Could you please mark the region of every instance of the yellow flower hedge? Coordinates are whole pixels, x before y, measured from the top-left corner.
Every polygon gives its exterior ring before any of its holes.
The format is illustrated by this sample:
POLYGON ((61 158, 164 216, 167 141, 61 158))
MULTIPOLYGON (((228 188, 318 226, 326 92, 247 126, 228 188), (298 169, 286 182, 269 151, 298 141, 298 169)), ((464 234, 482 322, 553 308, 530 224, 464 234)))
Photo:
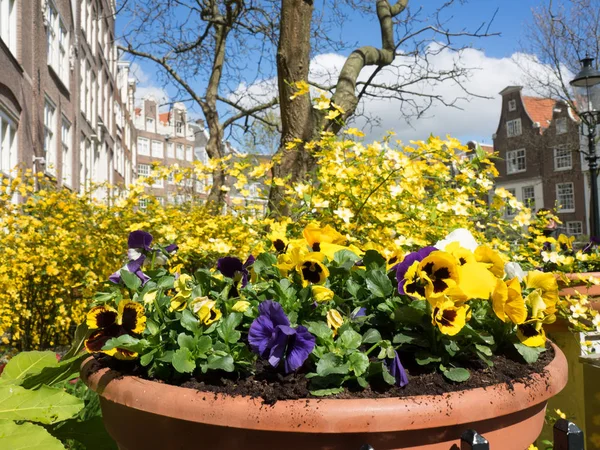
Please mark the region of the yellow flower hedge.
POLYGON ((504 251, 508 250, 507 238, 518 236, 531 214, 506 191, 493 192, 493 178, 497 173, 492 160, 481 151, 470 154, 457 140, 432 138, 404 146, 387 136, 383 141, 366 144, 359 140, 360 133, 352 130, 342 139, 325 134, 320 141, 308 144, 317 162, 310 179, 292 186, 287 179, 269 179, 271 162, 253 166, 249 161, 227 159, 204 166, 199 163, 191 169, 155 167, 152 177, 173 177, 176 182, 191 180, 187 187, 206 179, 217 164, 227 167, 231 181, 241 195, 249 195, 248 183, 288 185, 288 201, 294 205, 292 218, 273 219, 262 217, 257 206, 243 200, 233 204, 225 214, 216 216, 196 198, 181 205, 161 205, 149 192, 150 179, 142 179, 123 193, 103 185, 83 195, 56 186, 40 174, 22 171, 10 179, 4 177, 0 190, 0 334, 3 345, 19 349, 42 348, 66 344, 74 327, 82 321, 91 296, 123 262, 122 251, 130 231, 141 229, 152 233, 157 241, 178 243, 179 247, 175 262, 190 271, 205 261, 214 263, 219 256, 234 255, 244 258, 284 241, 286 234, 298 233, 312 221, 331 225, 358 247, 368 249, 376 242, 392 261, 414 248, 439 239, 455 228, 468 228, 479 238, 504 251), (508 223, 501 218, 508 202, 518 211, 514 220, 508 223), (138 206, 142 198, 147 204, 144 209, 138 206))

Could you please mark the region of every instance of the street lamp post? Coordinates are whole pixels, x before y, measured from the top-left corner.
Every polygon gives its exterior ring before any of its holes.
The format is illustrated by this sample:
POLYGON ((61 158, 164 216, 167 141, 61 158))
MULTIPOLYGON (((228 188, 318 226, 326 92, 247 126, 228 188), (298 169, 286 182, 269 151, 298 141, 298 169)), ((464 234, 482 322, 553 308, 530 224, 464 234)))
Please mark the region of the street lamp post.
POLYGON ((575 96, 575 104, 582 122, 582 134, 588 138, 588 151, 584 152, 585 158, 588 163, 590 175, 591 199, 591 231, 590 233, 592 237, 600 237, 600 213, 598 201, 598 157, 595 144, 596 134, 596 128, 600 121, 600 72, 593 67, 593 58, 587 57, 581 60, 582 65, 582 69, 570 83, 573 88, 575 96))

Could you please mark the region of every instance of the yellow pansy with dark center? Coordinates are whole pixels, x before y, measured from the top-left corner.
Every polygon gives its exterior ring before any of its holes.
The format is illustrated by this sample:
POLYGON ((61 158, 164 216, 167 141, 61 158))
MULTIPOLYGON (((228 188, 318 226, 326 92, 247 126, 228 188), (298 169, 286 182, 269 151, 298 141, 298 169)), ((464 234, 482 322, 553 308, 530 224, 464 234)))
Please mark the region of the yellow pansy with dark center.
POLYGON ((193 301, 191 305, 193 310, 197 315, 202 323, 205 325, 209 325, 217 321, 222 317, 222 313, 216 306, 216 301, 210 300, 206 297, 202 297, 193 301))
POLYGON ((307 281, 316 284, 322 283, 327 276, 323 276, 325 271, 324 266, 320 263, 316 261, 305 261, 302 265, 302 278, 307 281))
POLYGON ((322 228, 312 222, 311 224, 307 225, 303 231, 303 235, 306 241, 313 251, 317 252, 321 251, 321 244, 326 243, 344 245, 347 239, 344 236, 328 225, 322 228))
POLYGON ((409 295, 410 295, 419 299, 425 299, 425 288, 428 284, 426 280, 419 277, 419 261, 415 261, 407 270, 405 276, 404 292, 409 295))
POLYGON ((537 323, 533 322, 519 325, 517 329, 517 336, 521 343, 527 346, 532 347, 539 347, 544 346, 546 341, 546 337, 544 329, 541 325, 541 323, 537 323))
POLYGON ((502 278, 504 275, 504 262, 498 253, 489 247, 483 245, 476 248, 474 254, 476 261, 481 263, 490 264, 489 271, 498 278, 502 278))
POLYGON ((124 335, 141 334, 145 329, 146 323, 145 310, 142 304, 128 300, 122 300, 119 304, 118 311, 111 307, 106 305, 98 306, 91 309, 88 313, 86 319, 86 324, 91 330, 95 330, 89 337, 84 344, 88 352, 92 353, 101 352, 119 359, 133 359, 137 357, 137 353, 124 349, 116 348, 109 350, 101 350, 109 339, 118 337, 124 335))
POLYGON ((275 249, 278 253, 282 253, 285 252, 286 246, 285 242, 281 239, 278 238, 273 241, 272 242, 275 249))
POLYGON ((428 299, 440 297, 448 288, 455 287, 458 283, 459 279, 459 275, 455 257, 447 252, 437 251, 433 251, 430 255, 423 259, 419 265, 420 277, 426 280, 427 284, 425 288, 425 295, 428 299))
POLYGON ((457 306, 453 301, 448 299, 440 302, 432 309, 432 323, 437 326, 443 334, 452 336, 457 334, 465 326, 468 307, 466 306, 457 306))
POLYGON ((507 282, 497 278, 497 284, 492 296, 492 307, 498 318, 504 322, 511 321, 515 324, 521 324, 527 319, 527 310, 526 305, 521 293, 521 287, 519 278, 515 277, 507 282))

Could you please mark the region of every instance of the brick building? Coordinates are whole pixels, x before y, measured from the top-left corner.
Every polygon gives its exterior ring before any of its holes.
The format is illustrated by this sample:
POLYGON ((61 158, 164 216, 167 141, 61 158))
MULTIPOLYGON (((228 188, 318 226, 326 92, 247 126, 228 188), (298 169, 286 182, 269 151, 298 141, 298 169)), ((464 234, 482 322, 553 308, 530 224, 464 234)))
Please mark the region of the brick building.
POLYGON ((113 0, 0 0, 0 131, 0 171, 7 177, 16 165, 42 171, 59 185, 78 191, 82 190, 92 182, 126 183, 131 180, 131 163, 135 149, 135 141, 131 123, 135 85, 129 78, 129 69, 126 63, 119 64, 114 39, 114 25, 115 5, 113 0))
MULTIPOLYGON (((502 106, 498 128, 494 136, 494 148, 499 154, 497 187, 504 187, 534 211, 544 208, 557 208, 558 215, 563 223, 560 231, 573 235, 588 234, 588 191, 586 177, 586 168, 582 163, 580 147, 579 123, 572 110, 563 102, 550 99, 524 96, 520 86, 509 86, 500 92, 502 99, 502 106)), ((508 210, 507 215, 511 215, 512 211, 508 210)))

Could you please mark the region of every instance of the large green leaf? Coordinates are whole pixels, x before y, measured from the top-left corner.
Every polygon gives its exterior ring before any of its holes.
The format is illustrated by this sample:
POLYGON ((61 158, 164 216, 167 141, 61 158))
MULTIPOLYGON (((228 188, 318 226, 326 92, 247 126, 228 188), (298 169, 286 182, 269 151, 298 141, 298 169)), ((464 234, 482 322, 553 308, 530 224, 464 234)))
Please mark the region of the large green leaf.
POLYGON ((7 382, 18 384, 28 375, 38 372, 45 367, 56 367, 58 363, 55 353, 51 351, 29 351, 27 352, 22 352, 11 358, 5 367, 0 378, 3 384, 7 382))
POLYGON ((60 389, 51 388, 43 385, 39 390, 28 390, 16 385, 8 385, 6 386, 0 386, 0 419, 15 420, 25 420, 49 424, 68 419, 77 414, 84 407, 84 402, 60 389))
POLYGON ((86 353, 66 359, 64 357, 55 367, 45 367, 40 371, 35 373, 27 374, 21 383, 21 386, 27 389, 36 389, 44 385, 51 386, 60 382, 69 380, 75 377, 79 374, 80 367, 84 359, 90 356, 86 353))
POLYGON ((29 423, 18 425, 15 422, 7 420, 0 420, 0 448, 8 450, 65 450, 65 448, 59 440, 54 437, 41 426, 29 423))
POLYGON ((117 446, 105 429, 103 422, 101 417, 95 417, 84 421, 70 420, 62 424, 52 431, 53 435, 63 440, 70 439, 75 440, 84 445, 86 450, 117 450, 117 446))

